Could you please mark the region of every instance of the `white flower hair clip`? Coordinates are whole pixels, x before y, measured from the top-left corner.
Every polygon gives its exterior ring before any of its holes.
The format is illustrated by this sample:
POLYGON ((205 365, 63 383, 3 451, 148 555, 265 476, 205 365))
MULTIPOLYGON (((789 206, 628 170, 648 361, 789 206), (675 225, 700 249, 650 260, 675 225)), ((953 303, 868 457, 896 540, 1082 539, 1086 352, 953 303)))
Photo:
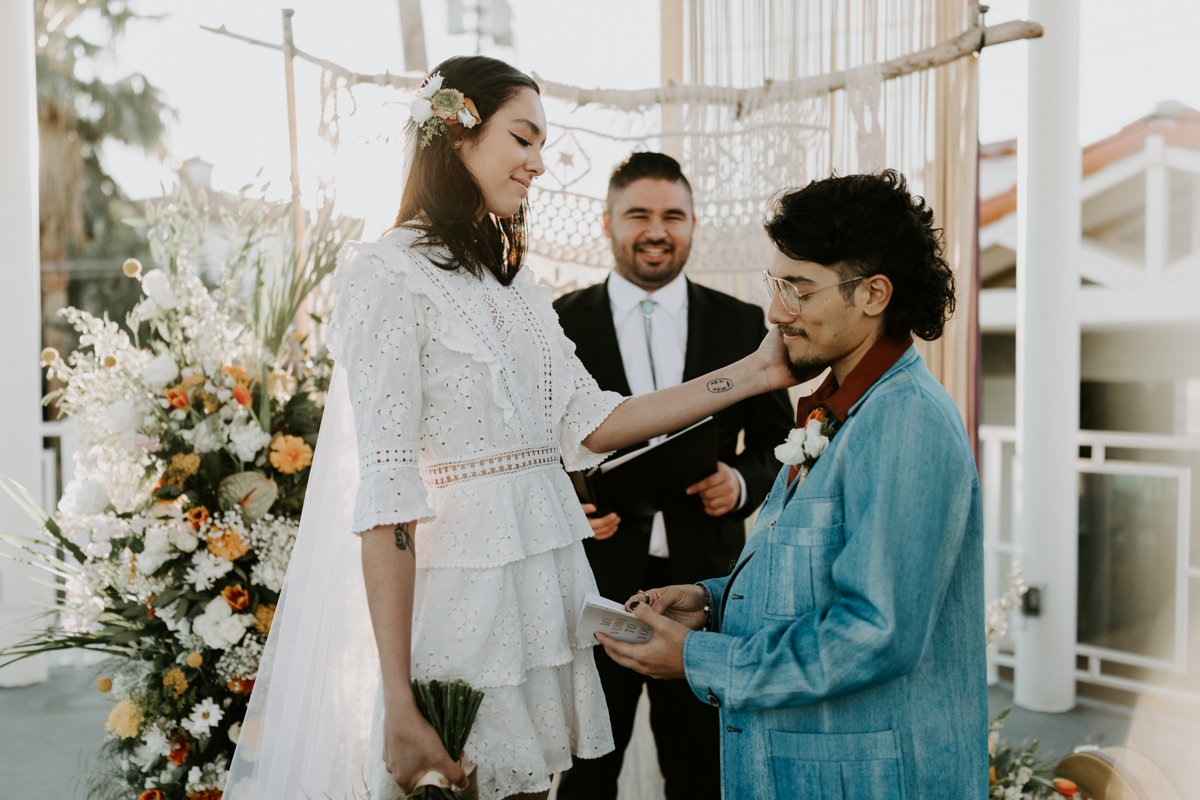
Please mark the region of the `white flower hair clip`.
POLYGON ((482 121, 472 100, 465 97, 461 91, 451 88, 442 88, 443 76, 435 71, 418 91, 410 107, 411 118, 417 128, 423 130, 419 145, 421 149, 428 145, 434 136, 456 131, 461 128, 472 128, 482 121))

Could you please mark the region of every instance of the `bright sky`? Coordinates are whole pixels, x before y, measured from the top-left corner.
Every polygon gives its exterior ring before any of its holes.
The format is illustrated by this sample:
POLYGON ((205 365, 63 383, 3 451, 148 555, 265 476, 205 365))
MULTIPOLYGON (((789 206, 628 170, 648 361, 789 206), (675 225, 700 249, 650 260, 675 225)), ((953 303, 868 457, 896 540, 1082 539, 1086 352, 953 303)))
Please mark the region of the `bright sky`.
MULTIPOLYGON (((397 0, 280 0, 208 0, 204 3, 152 0, 144 11, 169 15, 160 21, 134 22, 107 72, 117 76, 138 70, 164 91, 181 118, 171 125, 166 146, 180 160, 197 155, 216 165, 212 181, 218 189, 234 189, 250 181, 261 166, 275 196, 287 194, 289 162, 282 54, 202 31, 199 25, 219 26, 269 42, 281 41, 281 2, 294 8, 293 28, 297 47, 363 73, 403 70, 397 0)), ((1147 113, 1159 100, 1174 99, 1200 109, 1200 48, 1195 47, 1194 32, 1200 28, 1200 4, 1186 0, 1161 0, 1132 4, 1124 0, 1082 0, 1080 139, 1085 144, 1110 134, 1147 113)), ((586 4, 578 0, 512 0, 515 47, 484 50, 549 79, 587 86, 642 88, 658 84, 659 76, 659 23, 656 3, 646 0, 609 0, 586 4)), ((400 155, 394 134, 406 117, 396 91, 366 86, 357 88, 358 114, 345 121, 337 160, 317 137, 319 69, 298 60, 296 70, 302 190, 310 198, 319 178, 337 176, 339 208, 368 218, 369 231, 395 211, 400 193, 400 155)), ((981 139, 986 142, 1018 136, 1024 117, 1025 43, 1015 43, 985 50, 981 63, 981 139)), ((175 174, 155 159, 115 146, 104 155, 118 182, 135 198, 157 195, 159 180, 170 184, 175 174)), ((447 34, 446 0, 422 0, 430 64, 455 54, 475 52, 474 36, 447 34)), ((1027 16, 1027 0, 992 0, 989 24, 1027 16)), ((342 95, 342 113, 349 109, 349 97, 342 95)))

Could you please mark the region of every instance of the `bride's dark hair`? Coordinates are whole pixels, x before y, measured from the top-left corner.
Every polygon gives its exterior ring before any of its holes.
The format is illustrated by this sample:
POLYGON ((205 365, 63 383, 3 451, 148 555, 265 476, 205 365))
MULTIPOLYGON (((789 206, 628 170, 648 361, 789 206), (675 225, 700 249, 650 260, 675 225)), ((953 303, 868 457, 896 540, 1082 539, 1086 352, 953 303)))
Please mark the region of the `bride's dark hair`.
MULTIPOLYGON (((452 147, 456 138, 449 134, 434 135, 425 147, 416 146, 421 132, 410 122, 408 133, 414 152, 413 163, 403 191, 396 226, 406 225, 422 230, 421 242, 430 245, 444 245, 453 257, 445 263, 432 259, 440 268, 451 270, 461 267, 479 278, 487 269, 504 285, 508 285, 523 265, 527 238, 526 216, 528 205, 525 201, 511 218, 499 218, 484 212, 484 198, 478 183, 452 147)), ((443 77, 443 87, 456 89, 473 101, 482 123, 470 129, 461 128, 457 137, 470 141, 482 135, 496 112, 515 97, 522 88, 529 88, 540 94, 539 86, 531 77, 500 60, 482 56, 455 56, 444 61, 432 70, 443 77)))

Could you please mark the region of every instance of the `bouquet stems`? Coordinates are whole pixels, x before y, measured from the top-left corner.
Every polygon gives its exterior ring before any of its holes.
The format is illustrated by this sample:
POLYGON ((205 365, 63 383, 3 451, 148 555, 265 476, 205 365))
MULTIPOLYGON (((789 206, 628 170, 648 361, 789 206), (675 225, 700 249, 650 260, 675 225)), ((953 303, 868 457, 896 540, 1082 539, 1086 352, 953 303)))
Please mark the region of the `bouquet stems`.
MULTIPOLYGON (((459 760, 481 703, 484 696, 483 692, 474 690, 464 681, 454 679, 446 682, 433 680, 426 683, 414 679, 411 685, 417 708, 438 734, 446 750, 455 761, 459 760)), ((426 785, 419 787, 407 797, 411 800, 458 800, 458 795, 449 789, 426 785)))

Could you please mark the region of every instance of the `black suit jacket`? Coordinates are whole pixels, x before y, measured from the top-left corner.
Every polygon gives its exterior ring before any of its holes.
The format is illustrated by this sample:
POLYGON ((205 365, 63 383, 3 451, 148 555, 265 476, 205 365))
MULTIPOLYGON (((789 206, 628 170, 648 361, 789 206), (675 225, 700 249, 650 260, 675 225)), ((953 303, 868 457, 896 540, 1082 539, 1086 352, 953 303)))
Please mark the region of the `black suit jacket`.
MULTIPOLYGON (((718 414, 720 433, 718 459, 739 470, 745 480, 747 497, 742 508, 719 518, 705 515, 700 497, 681 495, 677 502, 663 510, 674 582, 689 583, 726 574, 744 545, 744 519, 763 502, 781 467, 772 454, 794 425, 787 391, 780 390, 743 400, 718 414), (739 432, 744 432, 744 451, 736 453, 739 432)), ((762 308, 688 281, 688 332, 683 379, 687 381, 727 365, 755 351, 766 334, 762 308)), ((631 395, 615 330, 606 282, 565 295, 554 302, 565 334, 575 342, 578 356, 602 389, 631 395)), ((616 534, 606 540, 586 539, 584 543, 601 594, 621 603, 639 589, 644 574, 653 518, 623 519, 616 534)))

